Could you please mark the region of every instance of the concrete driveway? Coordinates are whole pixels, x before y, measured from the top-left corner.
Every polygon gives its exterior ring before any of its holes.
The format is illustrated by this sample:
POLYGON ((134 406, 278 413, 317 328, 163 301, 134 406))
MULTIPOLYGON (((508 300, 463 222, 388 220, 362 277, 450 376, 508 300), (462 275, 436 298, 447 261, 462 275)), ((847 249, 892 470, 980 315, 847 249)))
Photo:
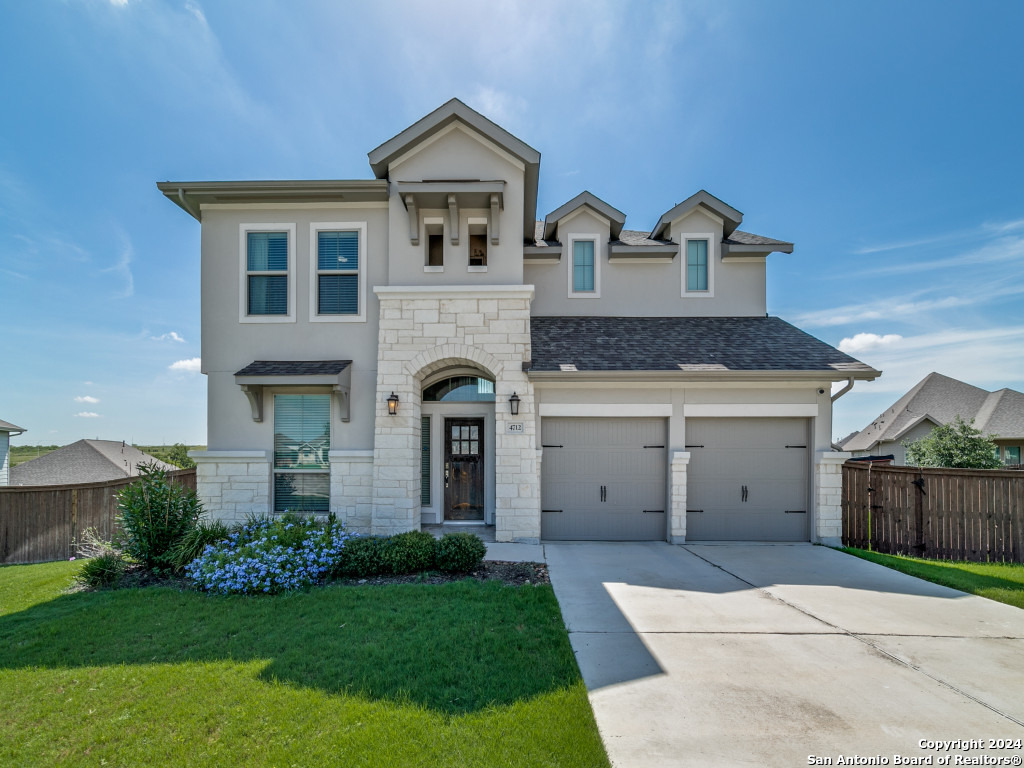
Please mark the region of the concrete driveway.
POLYGON ((964 739, 1024 739, 1024 611, 921 581, 830 549, 808 545, 673 545, 654 543, 548 543, 544 547, 551 578, 609 755, 616 766, 770 766, 841 765, 840 758, 885 756, 891 764, 895 756, 939 758, 959 755, 1019 759, 1024 749, 921 748, 918 742, 964 739))

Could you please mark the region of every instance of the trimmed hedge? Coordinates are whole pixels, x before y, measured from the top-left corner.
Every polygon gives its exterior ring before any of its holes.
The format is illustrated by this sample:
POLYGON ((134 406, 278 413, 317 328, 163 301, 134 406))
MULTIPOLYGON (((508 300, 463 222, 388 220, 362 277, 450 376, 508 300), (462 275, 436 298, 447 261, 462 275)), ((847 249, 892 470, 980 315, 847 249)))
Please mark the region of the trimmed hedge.
POLYGON ((486 545, 476 534, 464 533, 446 533, 437 543, 437 569, 454 573, 470 571, 479 566, 486 553, 486 545))

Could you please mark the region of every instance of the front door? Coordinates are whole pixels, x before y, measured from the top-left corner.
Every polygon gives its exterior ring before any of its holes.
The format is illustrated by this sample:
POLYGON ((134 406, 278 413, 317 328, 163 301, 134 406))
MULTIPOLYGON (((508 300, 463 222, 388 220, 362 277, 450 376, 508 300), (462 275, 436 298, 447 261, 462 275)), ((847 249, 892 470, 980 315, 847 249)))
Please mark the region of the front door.
POLYGON ((444 516, 446 520, 484 521, 484 419, 445 418, 444 482, 445 489, 444 516))

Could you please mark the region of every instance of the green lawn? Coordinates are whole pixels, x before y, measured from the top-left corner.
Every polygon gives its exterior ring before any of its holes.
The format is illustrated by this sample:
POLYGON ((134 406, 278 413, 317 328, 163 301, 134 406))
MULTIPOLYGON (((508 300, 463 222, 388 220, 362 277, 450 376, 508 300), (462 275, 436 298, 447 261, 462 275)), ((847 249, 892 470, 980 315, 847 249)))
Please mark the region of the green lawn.
POLYGON ((0 567, 0 765, 93 766, 511 766, 609 766, 551 587, 510 588, 496 583, 463 582, 439 586, 329 587, 277 597, 216 597, 164 588, 64 594, 78 563, 0 567))
POLYGON ((845 552, 929 581, 1024 609, 1024 564, 959 562, 932 560, 882 554, 854 548, 842 548, 845 552))

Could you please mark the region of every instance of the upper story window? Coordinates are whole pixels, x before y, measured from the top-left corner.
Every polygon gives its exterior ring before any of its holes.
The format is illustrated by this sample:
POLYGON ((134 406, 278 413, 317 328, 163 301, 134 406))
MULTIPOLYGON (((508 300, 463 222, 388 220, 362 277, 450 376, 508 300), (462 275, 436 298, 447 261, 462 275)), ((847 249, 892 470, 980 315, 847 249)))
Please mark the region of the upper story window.
POLYGON ((241 253, 240 322, 294 322, 294 275, 293 271, 295 226, 291 224, 242 224, 240 230, 241 253))
POLYGON ((311 259, 310 318, 311 322, 340 321, 365 321, 365 243, 366 227, 364 223, 342 223, 313 223, 310 227, 311 259))
POLYGON ((712 255, 713 236, 709 234, 697 234, 684 236, 681 249, 686 256, 683 263, 682 292, 682 297, 705 297, 713 295, 713 281, 714 261, 712 255))
POLYGON ((425 241, 425 272, 444 272, 444 220, 440 217, 429 217, 424 219, 425 241))
POLYGON ((468 227, 469 271, 486 271, 488 264, 488 241, 487 218, 475 218, 471 217, 468 221, 468 227))
POLYGON ((600 266, 598 257, 597 238, 571 235, 568 238, 571 257, 569 261, 569 298, 598 298, 600 294, 600 266))

